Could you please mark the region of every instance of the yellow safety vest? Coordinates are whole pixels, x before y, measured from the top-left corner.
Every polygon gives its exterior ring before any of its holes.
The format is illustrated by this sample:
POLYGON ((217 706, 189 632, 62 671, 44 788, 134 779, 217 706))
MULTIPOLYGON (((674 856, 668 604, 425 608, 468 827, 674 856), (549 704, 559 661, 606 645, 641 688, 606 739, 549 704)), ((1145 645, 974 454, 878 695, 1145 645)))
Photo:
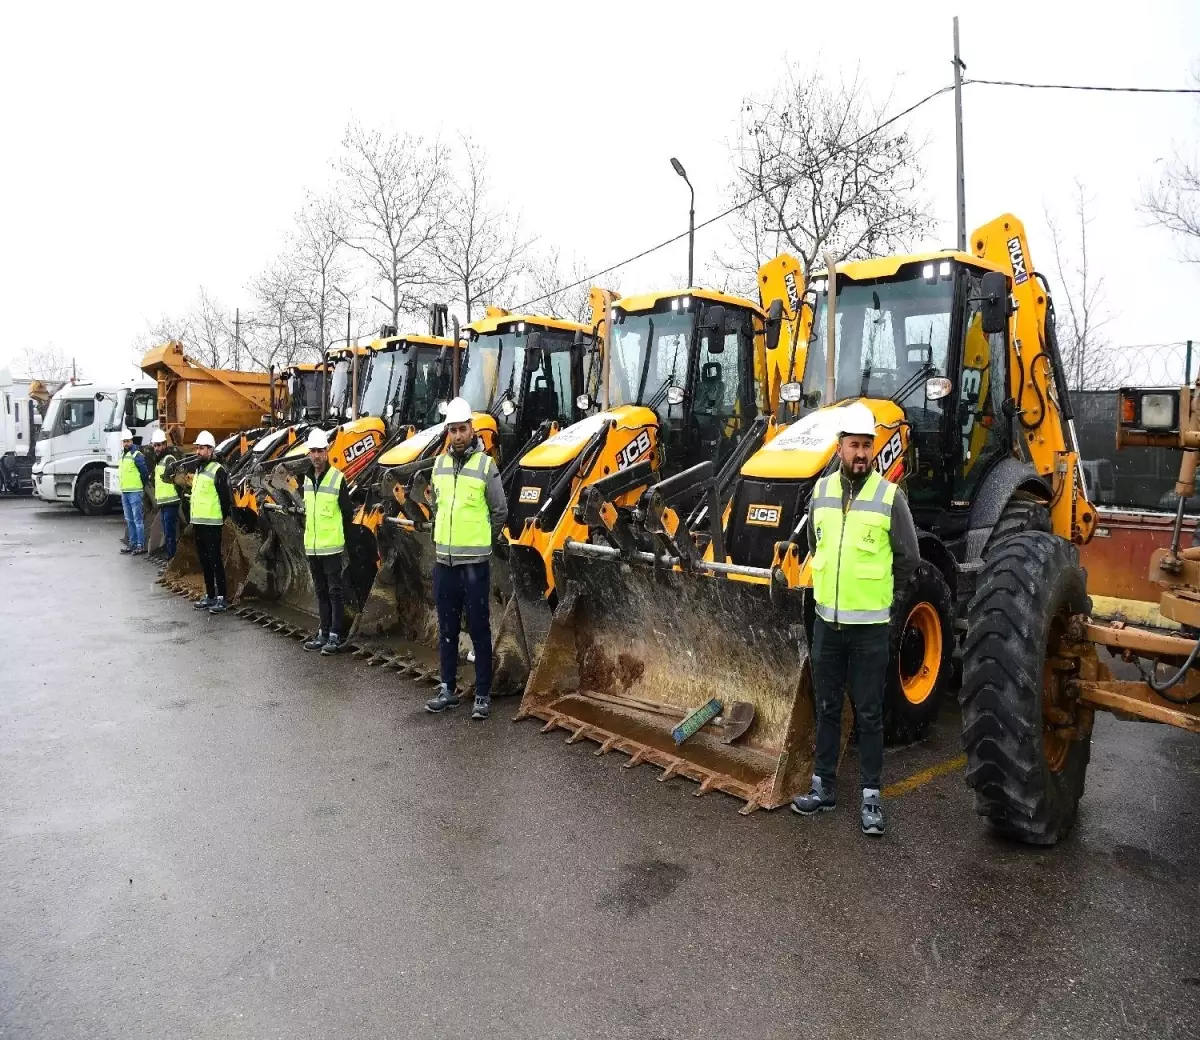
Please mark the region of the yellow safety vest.
POLYGON ((812 514, 817 546, 812 561, 813 589, 817 615, 827 622, 839 624, 880 624, 888 622, 894 594, 893 559, 890 536, 891 514, 897 488, 872 469, 858 494, 843 512, 843 491, 840 471, 822 479, 815 484, 812 514))
POLYGON ((165 479, 165 469, 169 457, 165 457, 156 463, 154 471, 154 496, 156 505, 161 506, 174 504, 179 501, 179 495, 174 483, 165 479))
POLYGON ((315 483, 312 474, 305 476, 303 486, 305 517, 304 547, 306 555, 332 555, 341 553, 345 546, 343 519, 339 506, 339 494, 345 478, 340 470, 330 464, 319 483, 315 483))
POLYGON ((119 471, 120 489, 122 493, 139 492, 143 489, 142 477, 137 465, 137 457, 140 453, 135 449, 123 452, 119 465, 119 471))
POLYGON ((215 484, 215 478, 222 468, 218 462, 210 461, 197 472, 193 479, 191 498, 191 523, 196 524, 220 526, 223 522, 223 517, 220 500, 215 484))
POLYGON ((471 455, 456 472, 453 454, 448 451, 440 455, 435 464, 431 482, 436 495, 436 513, 434 527, 435 552, 439 560, 451 562, 457 556, 465 562, 485 559, 490 556, 492 539, 490 511, 486 500, 486 484, 496 465, 486 452, 480 450, 471 455))

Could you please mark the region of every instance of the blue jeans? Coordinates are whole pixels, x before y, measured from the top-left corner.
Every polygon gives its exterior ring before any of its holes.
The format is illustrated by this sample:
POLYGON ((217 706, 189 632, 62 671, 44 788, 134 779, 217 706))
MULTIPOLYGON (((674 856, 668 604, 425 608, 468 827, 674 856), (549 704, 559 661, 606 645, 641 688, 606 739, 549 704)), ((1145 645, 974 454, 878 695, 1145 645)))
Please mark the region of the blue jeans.
POLYGON ((490 563, 486 562, 451 566, 435 563, 433 571, 434 596, 438 614, 441 681, 453 692, 457 682, 458 649, 462 614, 465 606, 467 625, 475 655, 476 697, 490 698, 493 667, 489 611, 490 563))
POLYGON ((128 544, 131 549, 144 548, 145 543, 143 494, 141 490, 134 492, 122 492, 121 497, 124 516, 127 527, 128 544))
POLYGON ((158 509, 163 531, 167 560, 172 560, 176 552, 177 542, 177 532, 179 508, 179 503, 165 504, 158 509))

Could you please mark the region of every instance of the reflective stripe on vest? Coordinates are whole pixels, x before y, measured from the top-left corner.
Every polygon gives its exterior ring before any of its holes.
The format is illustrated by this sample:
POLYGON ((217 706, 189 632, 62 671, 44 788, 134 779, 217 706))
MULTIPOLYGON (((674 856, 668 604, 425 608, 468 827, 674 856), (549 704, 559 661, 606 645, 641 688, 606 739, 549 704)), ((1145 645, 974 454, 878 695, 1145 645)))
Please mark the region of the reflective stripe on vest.
POLYGON ((876 624, 889 622, 893 595, 893 557, 890 538, 891 514, 897 488, 872 469, 857 496, 851 499, 848 510, 843 511, 841 474, 837 473, 821 479, 814 488, 813 521, 817 543, 812 563, 813 589, 817 615, 827 622, 841 624, 876 624))
POLYGON ((341 553, 345 546, 343 519, 339 506, 339 492, 345 480, 341 471, 331 465, 318 483, 314 483, 312 474, 305 476, 303 486, 305 513, 305 523, 304 542, 306 555, 333 555, 341 553))
POLYGON ((456 472, 453 455, 448 451, 439 456, 433 470, 432 485, 436 494, 437 507, 434 526, 435 552, 440 557, 482 558, 490 555, 492 538, 490 513, 486 497, 486 483, 495 466, 494 462, 484 451, 476 451, 456 472))
POLYGON ((155 465, 154 474, 154 493, 155 503, 160 506, 173 504, 179 502, 179 495, 174 483, 165 479, 165 470, 168 459, 164 458, 155 465))
POLYGON ((213 525, 221 525, 223 521, 220 499, 215 486, 215 477, 223 468, 213 460, 200 469, 193 478, 191 497, 191 520, 192 524, 213 525))
POLYGON ((136 460, 139 453, 135 450, 123 452, 119 465, 119 473, 120 489, 122 493, 133 492, 140 492, 143 487, 142 479, 136 460))

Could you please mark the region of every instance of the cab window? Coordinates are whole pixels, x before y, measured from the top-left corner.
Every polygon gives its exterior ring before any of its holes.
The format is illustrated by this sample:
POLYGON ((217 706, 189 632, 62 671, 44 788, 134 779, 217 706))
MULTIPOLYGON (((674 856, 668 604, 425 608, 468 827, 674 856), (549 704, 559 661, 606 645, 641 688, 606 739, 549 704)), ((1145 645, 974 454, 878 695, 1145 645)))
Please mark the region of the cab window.
POLYGON ((57 433, 68 434, 77 430, 92 426, 95 418, 95 401, 91 398, 64 401, 60 413, 57 433))

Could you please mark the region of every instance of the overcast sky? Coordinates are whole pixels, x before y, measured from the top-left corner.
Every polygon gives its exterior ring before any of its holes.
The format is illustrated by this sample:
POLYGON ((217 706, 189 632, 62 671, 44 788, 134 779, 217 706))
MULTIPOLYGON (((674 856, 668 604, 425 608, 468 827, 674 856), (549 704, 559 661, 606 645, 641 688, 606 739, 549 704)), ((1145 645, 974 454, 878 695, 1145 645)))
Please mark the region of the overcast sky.
MULTIPOLYGON (((245 1, 197 4, 11 4, 6 9, 0 46, 0 205, 4 209, 0 283, 9 330, 0 349, 0 366, 51 342, 77 357, 91 377, 129 377, 131 341, 161 314, 184 310, 202 284, 228 307, 250 304, 246 283, 274 257, 306 191, 326 184, 344 126, 352 116, 373 127, 448 135, 466 131, 490 152, 494 181, 542 241, 603 267, 686 228, 687 191, 668 163, 677 154, 696 188, 698 221, 721 209, 741 98, 770 89, 789 60, 864 80, 903 107, 951 79, 951 16, 958 10, 968 76, 1039 81, 1184 86, 1200 58, 1200 4, 1193 2, 990 4, 656 4, 380 3, 272 4, 245 1)), ((1196 97, 1055 93, 972 86, 964 93, 968 227, 1011 209, 1027 223, 1035 267, 1051 267, 1042 206, 1068 219, 1073 177, 1098 197, 1093 263, 1106 277, 1111 339, 1124 345, 1200 338, 1200 266, 1181 263, 1171 239, 1136 211, 1138 192, 1177 145, 1194 153, 1200 133, 1200 101, 1196 97)), ((954 244, 954 111, 948 94, 913 116, 913 130, 928 139, 927 184, 941 224, 934 246, 954 244)), ((683 242, 620 273, 624 291, 661 288, 687 267, 683 242)), ((720 236, 716 229, 698 235, 697 257, 710 255, 720 236)))

